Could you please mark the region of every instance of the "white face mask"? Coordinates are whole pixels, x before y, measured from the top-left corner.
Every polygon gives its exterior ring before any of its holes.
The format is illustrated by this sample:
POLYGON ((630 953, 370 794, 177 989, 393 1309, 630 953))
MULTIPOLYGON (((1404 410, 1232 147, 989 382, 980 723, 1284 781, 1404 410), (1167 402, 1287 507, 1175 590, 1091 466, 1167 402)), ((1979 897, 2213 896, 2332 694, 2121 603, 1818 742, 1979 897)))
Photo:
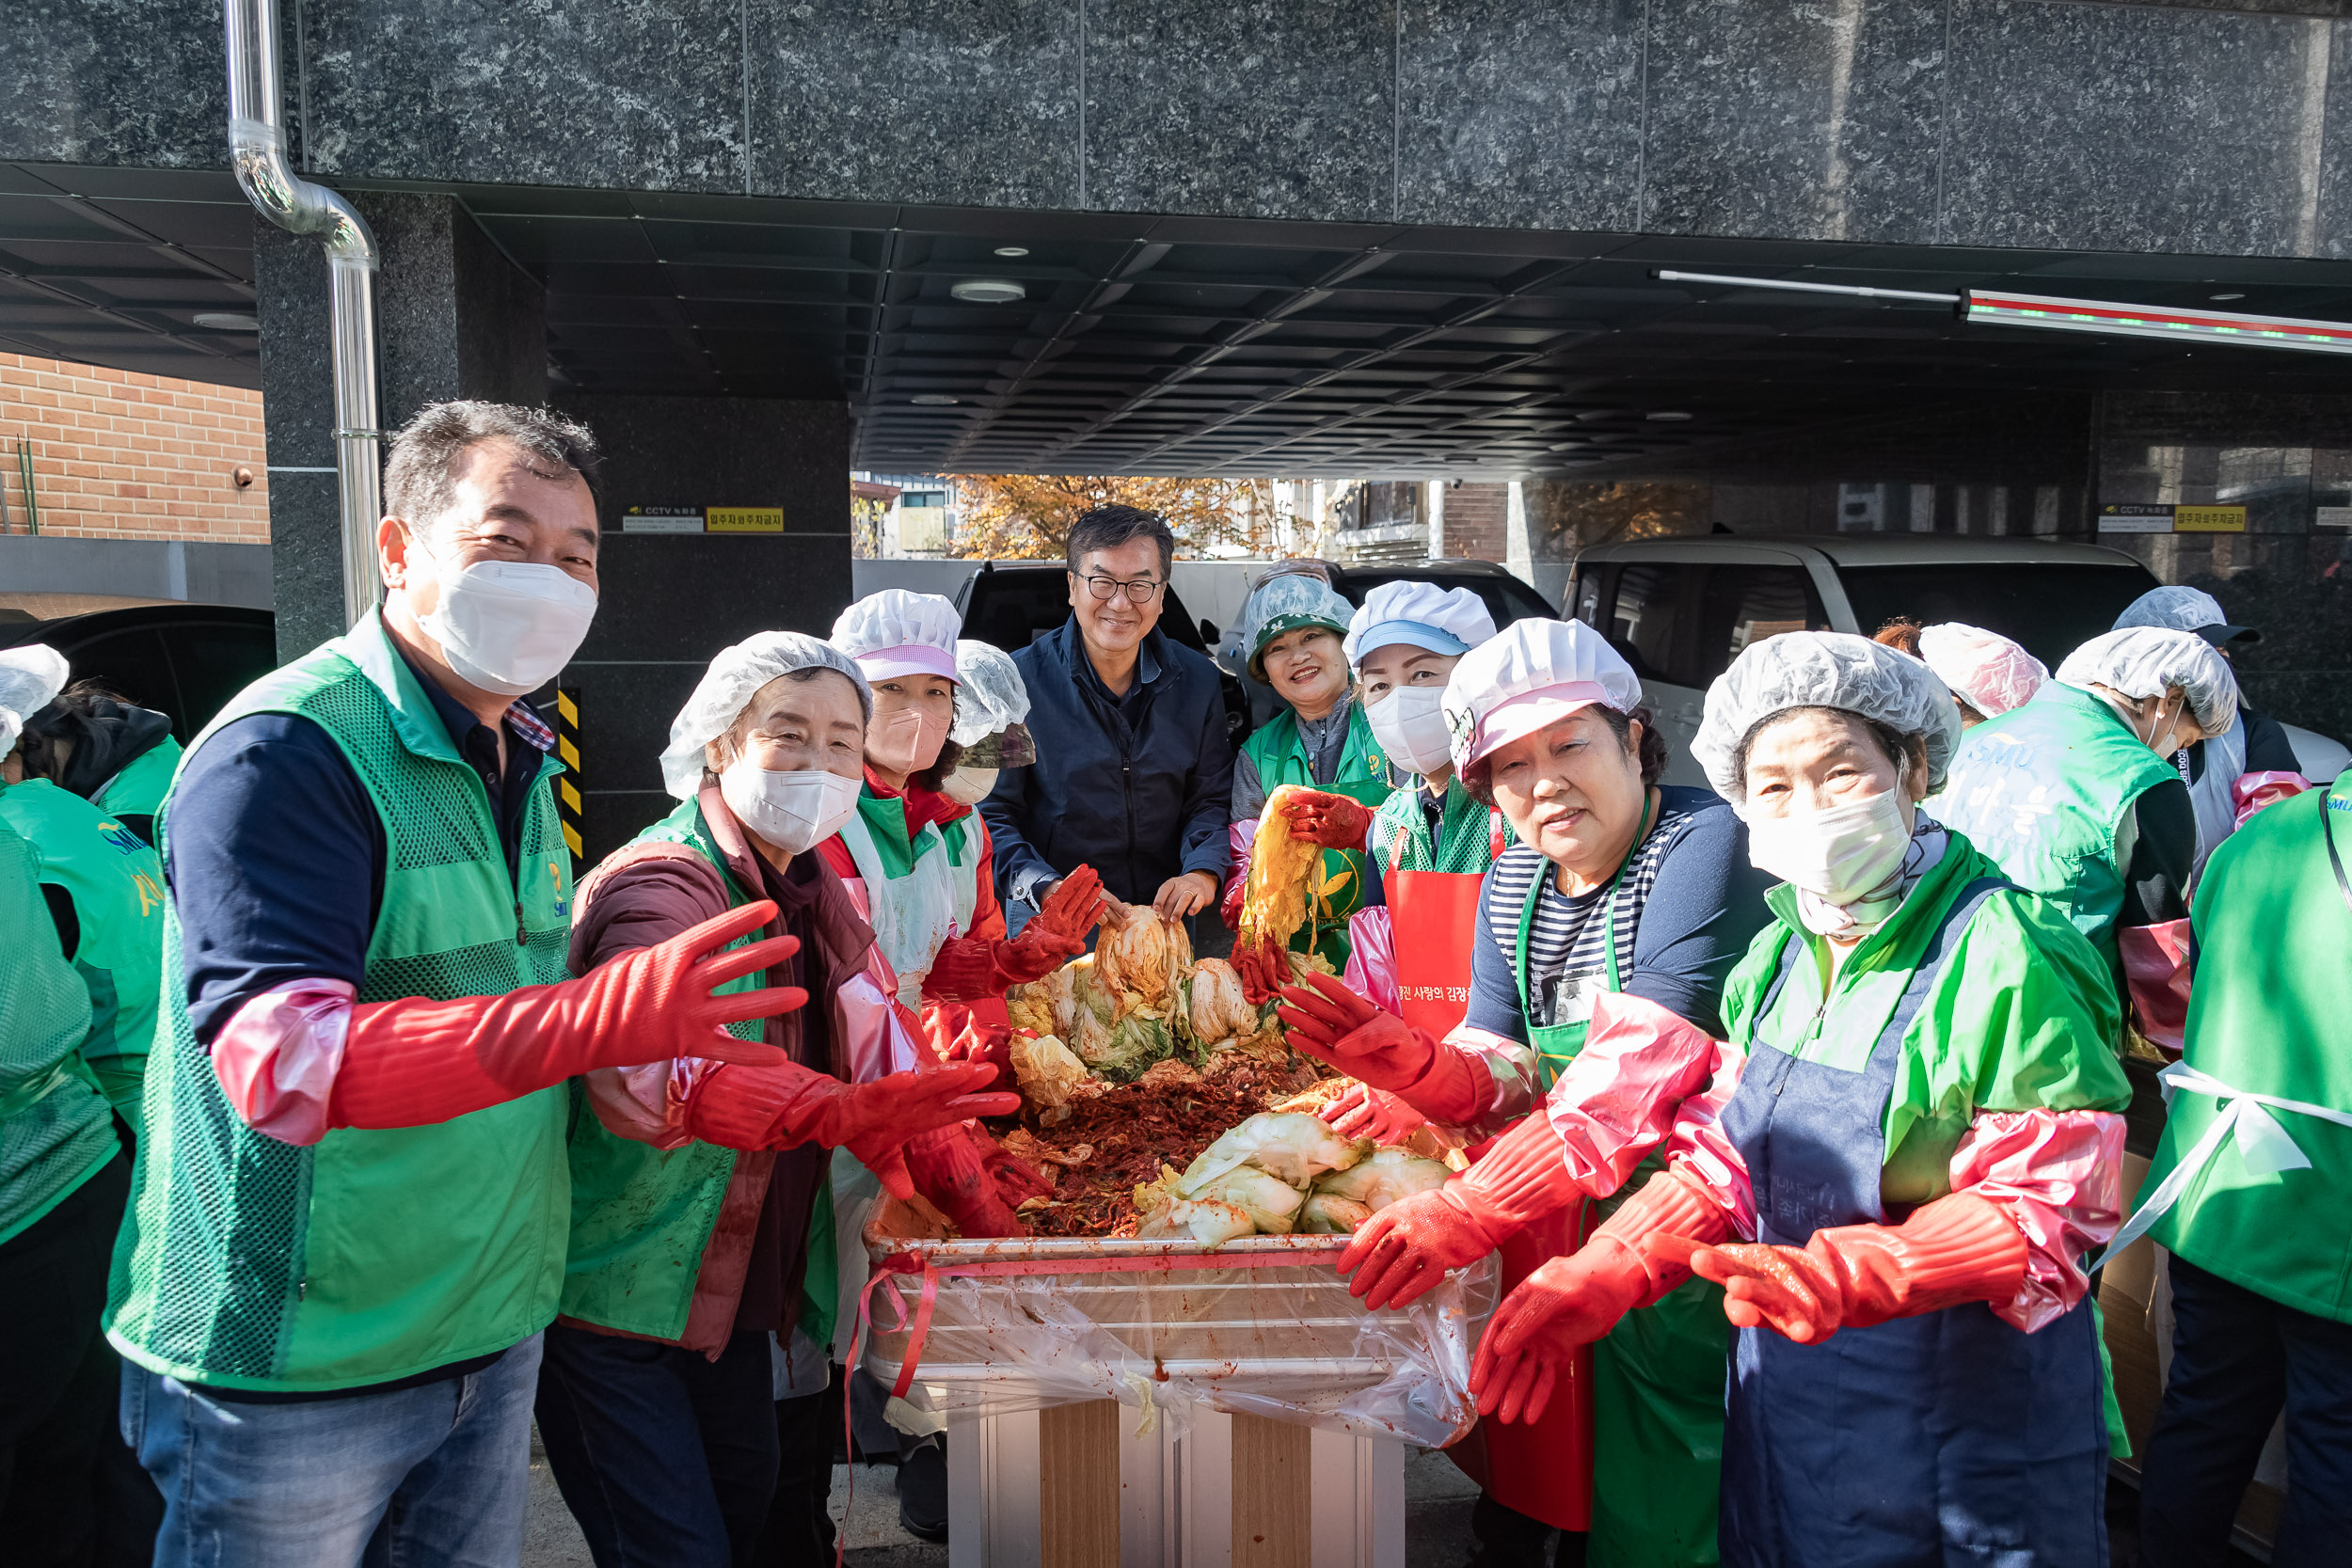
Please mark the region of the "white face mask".
POLYGON ((469 684, 501 695, 520 696, 541 688, 568 663, 587 632, 598 604, 596 593, 556 566, 525 562, 481 561, 443 577, 436 610, 420 620, 423 630, 439 644, 452 671, 469 684))
POLYGON ((999 768, 959 767, 950 772, 943 783, 940 793, 958 803, 976 806, 992 791, 999 775, 999 768))
POLYGON ((1884 885, 1901 867, 1912 836, 1902 821, 1898 791, 1887 790, 1849 804, 1773 817, 1755 814, 1748 820, 1750 860, 1754 865, 1832 905, 1849 905, 1884 885))
POLYGON ((758 768, 747 757, 739 757, 720 774, 722 798, 746 829, 788 854, 802 854, 836 833, 856 808, 862 783, 821 768, 777 772, 758 768))
POLYGON ((1410 773, 1427 775, 1451 766, 1450 736, 1442 709, 1443 687, 1400 688, 1366 709, 1366 717, 1377 743, 1392 763, 1410 773))

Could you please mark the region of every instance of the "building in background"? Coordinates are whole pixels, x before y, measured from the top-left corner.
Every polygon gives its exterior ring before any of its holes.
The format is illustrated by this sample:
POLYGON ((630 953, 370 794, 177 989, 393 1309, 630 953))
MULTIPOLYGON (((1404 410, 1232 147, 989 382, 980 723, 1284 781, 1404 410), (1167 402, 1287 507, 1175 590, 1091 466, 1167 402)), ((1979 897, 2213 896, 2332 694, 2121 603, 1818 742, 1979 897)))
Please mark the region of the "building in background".
POLYGON ((854 540, 856 556, 868 559, 937 558, 944 556, 954 539, 960 514, 955 481, 951 476, 852 471, 852 489, 861 505, 869 493, 888 492, 876 517, 869 536, 862 510, 854 540))

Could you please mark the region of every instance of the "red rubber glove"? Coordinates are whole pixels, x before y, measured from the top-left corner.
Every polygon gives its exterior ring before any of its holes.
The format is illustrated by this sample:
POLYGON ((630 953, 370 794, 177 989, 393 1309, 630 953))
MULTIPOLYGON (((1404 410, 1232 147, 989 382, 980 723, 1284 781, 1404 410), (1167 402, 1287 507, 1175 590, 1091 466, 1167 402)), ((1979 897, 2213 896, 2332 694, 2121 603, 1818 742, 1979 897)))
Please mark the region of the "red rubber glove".
POLYGON ((1963 1191, 1920 1206, 1902 1226, 1859 1225, 1818 1230, 1804 1248, 1743 1243, 1700 1249, 1690 1259, 1695 1272, 1726 1287, 1725 1316, 1738 1327, 1768 1326, 1796 1343, 1818 1343, 1844 1327, 1863 1327, 1975 1301, 2002 1302, 2014 1296, 2023 1280, 2028 1254, 2024 1233, 1990 1200, 1963 1191))
POLYGON ((443 1000, 416 997, 355 1006, 328 1106, 328 1127, 385 1129, 431 1125, 518 1098, 596 1068, 631 1066, 686 1055, 758 1066, 784 1060, 777 1048, 729 1036, 724 1025, 790 1012, 806 1003, 805 990, 790 986, 713 995, 718 987, 778 964, 799 950, 798 939, 781 935, 722 953, 718 950, 777 918, 776 905, 763 899, 739 908, 653 946, 631 951, 576 979, 496 995, 443 1000))
POLYGON ((1015 1209, 1028 1198, 1051 1196, 1055 1183, 1033 1164, 1009 1151, 976 1125, 968 1129, 984 1166, 1004 1202, 1015 1209))
POLYGON ((1269 935, 1255 946, 1235 946, 1230 961, 1242 984, 1246 1000, 1253 1006, 1262 1007, 1279 995, 1282 987, 1291 983, 1294 974, 1285 948, 1269 935))
POLYGON ((967 1239, 1024 1235, 1025 1229, 991 1175, 968 1128, 951 1125, 922 1132, 902 1145, 902 1153, 914 1187, 967 1239))
POLYGON ((1482 1337, 1469 1386, 1483 1415, 1508 1421, 1539 1419, 1557 1383, 1581 1348, 1607 1335, 1627 1311, 1658 1299, 1687 1277, 1690 1270, 1677 1261, 1670 1238, 1718 1239, 1728 1232, 1727 1218, 1695 1183, 1670 1170, 1653 1177, 1577 1253, 1544 1263, 1504 1298, 1482 1337))
POLYGON ((1291 1048, 1322 1060, 1370 1085, 1396 1095, 1430 1119, 1455 1124, 1469 1123, 1484 1113, 1492 1097, 1491 1077, 1467 1053, 1438 1040, 1350 990, 1334 976, 1311 974, 1302 984, 1284 985, 1278 1014, 1291 1048))
POLYGON ((1358 1230, 1337 1265, 1342 1274, 1354 1275, 1349 1290, 1372 1307, 1406 1305, 1436 1285, 1447 1271, 1474 1262, 1529 1224, 1585 1196, 1568 1171, 1560 1137, 1540 1107, 1496 1140, 1465 1175, 1438 1189, 1412 1195, 1375 1212, 1358 1230))
POLYGON ((1300 790, 1286 798, 1280 809, 1293 838, 1335 850, 1363 850, 1374 815, 1371 809, 1343 795, 1318 790, 1300 790))
POLYGON ((914 1193, 899 1148, 911 1137, 936 1127, 961 1124, 974 1116, 1017 1115, 1021 1101, 1016 1093, 977 1093, 998 1076, 993 1065, 966 1064, 895 1073, 864 1084, 849 1085, 794 1063, 756 1067, 733 1066, 701 1076, 690 1089, 681 1108, 684 1131, 702 1141, 738 1149, 786 1149, 812 1140, 828 1148, 846 1148, 902 1200, 914 1193))
POLYGON ((1030 938, 1032 933, 1077 942, 1082 952, 1085 937, 1104 918, 1105 905, 1100 876, 1091 866, 1082 863, 1057 883, 1015 942, 1030 938))
POLYGON ((1220 906, 1220 916, 1229 929, 1238 932, 1241 913, 1247 892, 1247 878, 1246 870, 1231 877, 1227 882, 1220 906))
POLYGON ((1429 1123, 1422 1114, 1393 1094, 1357 1083, 1316 1114, 1338 1132, 1350 1138, 1370 1138, 1379 1145, 1400 1145, 1429 1123))

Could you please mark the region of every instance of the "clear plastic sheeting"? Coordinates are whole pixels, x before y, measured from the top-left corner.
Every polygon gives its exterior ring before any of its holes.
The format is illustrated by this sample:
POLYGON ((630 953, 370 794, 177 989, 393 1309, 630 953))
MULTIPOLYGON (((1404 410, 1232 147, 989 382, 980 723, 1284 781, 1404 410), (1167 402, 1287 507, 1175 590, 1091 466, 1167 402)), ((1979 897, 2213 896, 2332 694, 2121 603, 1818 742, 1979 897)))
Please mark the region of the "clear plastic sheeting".
POLYGON ((1484 1259, 1402 1310, 1366 1311, 1332 1266, 1349 1240, 1338 1235, 1255 1236, 1210 1247, 1190 1240, 1080 1239, 903 1240, 889 1236, 891 1214, 867 1228, 869 1320, 863 1366, 895 1393, 911 1353, 919 1358, 901 1398, 914 1410, 945 1418, 989 1416, 1112 1398, 1128 1407, 1138 1433, 1168 1421, 1185 1431, 1195 1409, 1253 1415, 1349 1433, 1442 1448, 1468 1433, 1477 1417, 1467 1385, 1478 1338, 1500 1295, 1496 1259, 1484 1259))

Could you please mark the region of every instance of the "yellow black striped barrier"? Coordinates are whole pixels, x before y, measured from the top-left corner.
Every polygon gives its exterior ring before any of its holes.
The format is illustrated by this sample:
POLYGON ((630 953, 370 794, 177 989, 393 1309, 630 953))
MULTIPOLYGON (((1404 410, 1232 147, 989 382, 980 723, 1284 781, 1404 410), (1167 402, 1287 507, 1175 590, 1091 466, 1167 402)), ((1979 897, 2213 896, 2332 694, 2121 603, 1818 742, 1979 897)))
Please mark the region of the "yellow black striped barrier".
POLYGON ((576 863, 584 858, 582 848, 583 800, 580 788, 581 769, 579 743, 580 712, 575 689, 559 687, 556 693, 556 753, 565 771, 555 780, 558 814, 562 833, 576 863))

